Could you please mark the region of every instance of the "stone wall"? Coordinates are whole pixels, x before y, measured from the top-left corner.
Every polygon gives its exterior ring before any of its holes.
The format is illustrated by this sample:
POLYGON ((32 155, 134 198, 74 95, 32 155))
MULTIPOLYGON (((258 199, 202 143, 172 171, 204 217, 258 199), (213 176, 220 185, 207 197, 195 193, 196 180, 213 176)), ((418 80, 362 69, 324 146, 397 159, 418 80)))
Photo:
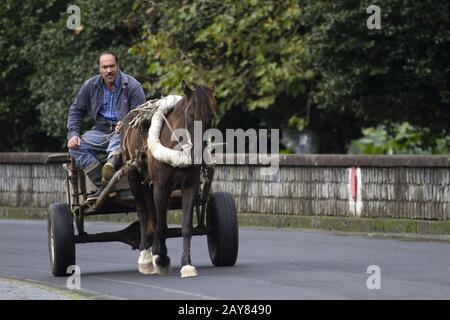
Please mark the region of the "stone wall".
POLYGON ((382 167, 335 167, 280 166, 279 174, 270 178, 257 175, 259 168, 250 166, 230 166, 218 168, 213 190, 220 190, 229 192, 234 195, 239 212, 253 212, 277 214, 372 217, 425 219, 432 220, 447 220, 450 216, 450 170, 446 168, 394 167, 390 168, 382 167), (352 180, 352 171, 355 172, 352 180))
MULTIPOLYGON (((419 219, 428 220, 447 220, 450 216, 450 156, 361 156, 339 155, 288 155, 279 157, 279 171, 273 175, 261 175, 260 169, 264 166, 258 164, 236 165, 217 165, 213 186, 213 191, 227 191, 234 195, 239 213, 264 213, 280 215, 325 216, 342 216, 419 219)), ((24 154, 0 153, 0 207, 47 207, 50 203, 66 201, 63 165, 64 154, 55 155, 48 158, 49 154, 31 153, 24 154)))
POLYGON ((24 160, 19 153, 17 158, 6 158, 0 152, 0 207, 47 207, 52 203, 65 201, 66 197, 65 192, 65 187, 64 172, 62 167, 62 163, 52 163, 44 164, 44 157, 40 158, 37 154, 30 154, 30 159, 24 160))

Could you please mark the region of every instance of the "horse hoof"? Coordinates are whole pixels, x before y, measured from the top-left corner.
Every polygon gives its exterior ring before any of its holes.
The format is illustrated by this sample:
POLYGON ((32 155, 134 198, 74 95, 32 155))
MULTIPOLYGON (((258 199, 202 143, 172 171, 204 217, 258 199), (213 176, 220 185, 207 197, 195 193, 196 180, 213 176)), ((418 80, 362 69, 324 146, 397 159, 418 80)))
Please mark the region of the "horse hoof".
POLYGON ((161 262, 158 260, 160 260, 158 255, 154 255, 153 258, 153 267, 154 271, 153 272, 154 274, 165 275, 169 275, 171 270, 170 263, 170 258, 168 263, 164 266, 159 265, 157 262, 161 262))
POLYGON ((140 251, 140 256, 138 260, 138 269, 140 273, 145 274, 152 274, 154 273, 153 262, 153 257, 151 252, 151 248, 148 249, 140 251))
POLYGON ((181 278, 193 277, 198 276, 198 273, 195 267, 190 265, 186 265, 182 267, 180 272, 181 274, 181 278))
POLYGON ((147 263, 149 264, 138 264, 138 269, 141 274, 149 275, 150 274, 154 274, 154 268, 152 263, 147 263))

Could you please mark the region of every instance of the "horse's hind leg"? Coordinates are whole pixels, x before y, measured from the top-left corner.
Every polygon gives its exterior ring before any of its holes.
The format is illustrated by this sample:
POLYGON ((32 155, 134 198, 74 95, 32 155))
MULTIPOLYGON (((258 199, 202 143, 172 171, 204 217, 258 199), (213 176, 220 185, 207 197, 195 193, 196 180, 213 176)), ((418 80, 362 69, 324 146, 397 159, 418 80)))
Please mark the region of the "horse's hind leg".
POLYGON ((192 234, 193 230, 193 210, 195 203, 199 183, 196 180, 192 187, 187 189, 183 189, 182 193, 183 197, 182 201, 183 213, 182 229, 183 245, 183 251, 181 261, 182 268, 180 272, 182 278, 187 277, 193 277, 199 275, 195 267, 191 265, 191 256, 190 251, 192 234))
POLYGON ((141 185, 144 180, 136 167, 133 166, 129 168, 128 177, 130 189, 135 199, 137 212, 138 214, 140 226, 140 243, 139 247, 140 251, 140 255, 138 261, 138 271, 144 274, 150 274, 154 273, 152 259, 153 261, 150 244, 148 238, 149 208, 145 199, 147 186, 141 185))
POLYGON ((170 192, 164 188, 162 188, 156 184, 154 184, 153 189, 154 198, 157 216, 157 225, 152 248, 153 256, 153 265, 155 272, 162 275, 167 275, 170 271, 170 259, 167 255, 166 239, 167 233, 167 209, 170 192))

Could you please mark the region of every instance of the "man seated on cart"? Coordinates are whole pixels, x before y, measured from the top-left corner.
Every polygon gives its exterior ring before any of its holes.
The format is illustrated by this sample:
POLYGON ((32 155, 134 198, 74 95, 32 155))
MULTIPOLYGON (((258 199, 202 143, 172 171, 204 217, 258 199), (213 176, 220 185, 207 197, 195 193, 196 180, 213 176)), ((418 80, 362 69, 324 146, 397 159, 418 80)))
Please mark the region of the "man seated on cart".
POLYGON ((121 166, 120 149, 120 136, 119 132, 121 121, 129 111, 146 102, 145 96, 141 84, 134 78, 122 72, 119 68, 119 62, 117 57, 112 51, 105 51, 100 54, 97 60, 99 74, 85 81, 69 110, 67 127, 68 131, 68 146, 70 155, 74 158, 76 163, 87 175, 97 189, 95 193, 89 195, 88 199, 96 199, 101 193, 107 183, 121 166), (81 124, 86 113, 95 120, 95 124, 92 128, 80 136, 81 124), (103 167, 95 155, 99 153, 107 153, 107 162, 103 167))

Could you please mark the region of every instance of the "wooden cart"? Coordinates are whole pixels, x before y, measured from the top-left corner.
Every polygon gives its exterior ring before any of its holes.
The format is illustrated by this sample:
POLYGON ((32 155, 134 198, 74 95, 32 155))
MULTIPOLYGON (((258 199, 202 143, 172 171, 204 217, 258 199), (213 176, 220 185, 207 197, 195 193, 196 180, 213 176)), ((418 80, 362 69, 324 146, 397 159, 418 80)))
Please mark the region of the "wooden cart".
MULTIPOLYGON (((129 189, 127 178, 122 169, 116 172, 99 197, 94 201, 87 201, 87 194, 94 188, 83 171, 77 167, 73 158, 68 157, 68 161, 62 165, 65 172, 67 202, 51 204, 48 209, 48 241, 50 257, 51 269, 54 276, 68 276, 67 267, 76 264, 76 253, 75 244, 79 243, 102 242, 123 242, 135 249, 139 248, 140 236, 139 221, 135 221, 126 228, 118 231, 89 234, 85 231, 84 221, 86 216, 120 213, 136 212, 134 199, 129 189)), ((197 219, 197 224, 193 230, 193 235, 206 235, 211 262, 216 266, 230 266, 235 264, 238 252, 238 225, 236 208, 232 195, 225 192, 210 193, 214 172, 214 166, 204 166, 202 169, 201 184, 197 201, 195 207, 197 219)), ((181 209, 181 192, 177 190, 172 193, 169 204, 169 209, 181 209)), ((181 237, 181 227, 168 228, 168 238, 175 237, 181 237)))

